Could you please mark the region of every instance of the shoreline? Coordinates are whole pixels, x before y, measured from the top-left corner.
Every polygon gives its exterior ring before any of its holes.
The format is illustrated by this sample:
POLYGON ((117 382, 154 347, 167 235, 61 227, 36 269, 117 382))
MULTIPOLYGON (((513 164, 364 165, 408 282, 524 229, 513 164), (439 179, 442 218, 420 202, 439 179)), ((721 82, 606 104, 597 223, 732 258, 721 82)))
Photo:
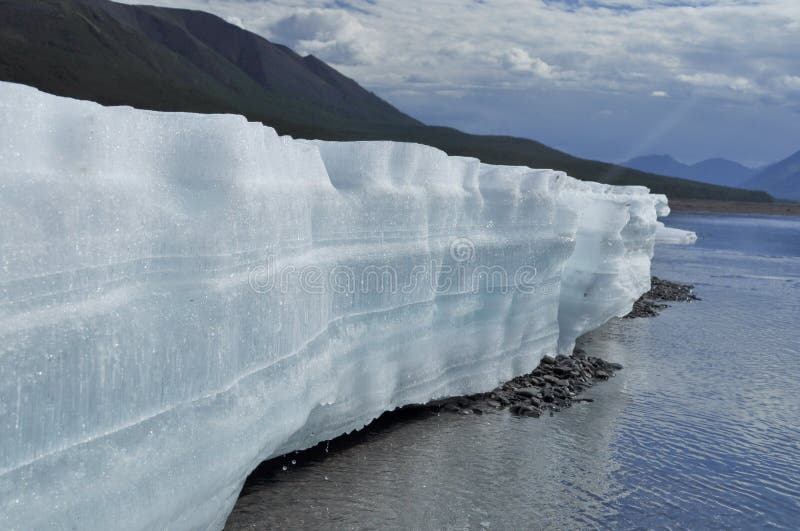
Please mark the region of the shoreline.
POLYGON ((723 213, 752 214, 773 215, 796 216, 800 216, 800 203, 776 202, 771 203, 761 202, 747 202, 689 199, 670 199, 669 202, 670 209, 674 212, 709 213, 723 213))
MULTIPOLYGON (((581 347, 576 347, 571 355, 545 356, 532 372, 511 379, 489 392, 435 399, 425 404, 411 404, 384 413, 363 428, 317 444, 313 447, 288 453, 262 462, 248 477, 239 497, 243 496, 279 472, 286 471, 291 467, 322 461, 332 452, 353 447, 364 441, 369 435, 389 429, 401 423, 417 421, 443 414, 476 415, 490 414, 508 410, 513 416, 538 418, 547 411, 550 415, 578 403, 595 401, 590 398, 581 398, 580 394, 595 384, 609 379, 618 371, 623 369, 622 365, 588 355, 581 347)), ((693 286, 651 277, 651 289, 636 301, 632 311, 622 319, 655 317, 672 302, 688 302, 702 300, 693 294, 693 286)))
POLYGON ((669 307, 668 302, 689 302, 702 300, 693 293, 694 286, 665 280, 652 276, 651 279, 651 289, 640 297, 634 304, 630 313, 622 318, 625 319, 631 319, 638 318, 655 317, 664 309, 669 307))

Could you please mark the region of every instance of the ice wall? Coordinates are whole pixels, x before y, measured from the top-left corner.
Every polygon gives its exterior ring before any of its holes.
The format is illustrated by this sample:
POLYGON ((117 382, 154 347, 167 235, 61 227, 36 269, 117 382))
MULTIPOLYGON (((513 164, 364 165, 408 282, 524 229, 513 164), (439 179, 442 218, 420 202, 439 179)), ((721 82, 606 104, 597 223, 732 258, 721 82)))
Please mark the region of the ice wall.
POLYGON ((633 301, 648 288, 657 214, 666 200, 637 187, 619 188, 577 181, 558 171, 488 165, 419 145, 379 142, 332 143, 293 140, 241 117, 158 113, 96 105, 47 95, 23 86, 0 82, 0 468, 0 529, 214 529, 222 526, 247 474, 262 460, 361 427, 386 410, 408 403, 490 389, 501 381, 534 368, 543 355, 569 349, 577 335, 629 310, 633 301))

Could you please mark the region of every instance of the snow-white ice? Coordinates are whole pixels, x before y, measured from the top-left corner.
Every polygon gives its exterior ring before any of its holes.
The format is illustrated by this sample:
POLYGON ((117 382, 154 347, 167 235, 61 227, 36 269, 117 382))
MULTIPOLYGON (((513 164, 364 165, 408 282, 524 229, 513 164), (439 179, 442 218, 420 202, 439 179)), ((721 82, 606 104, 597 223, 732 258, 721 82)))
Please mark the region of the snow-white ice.
POLYGON ((634 300, 647 289, 659 214, 667 214, 666 199, 639 187, 616 187, 578 181, 558 171, 488 165, 420 145, 384 142, 333 143, 294 140, 237 116, 147 112, 50 96, 21 85, 0 83, 0 529, 214 529, 222 526, 248 473, 262 460, 360 428, 385 411, 405 404, 484 390, 535 367, 543 355, 569 351, 579 335, 629 311, 634 300))
POLYGON ((656 243, 662 243, 684 245, 690 245, 696 242, 698 236, 693 232, 664 226, 663 224, 659 224, 656 233, 656 243))

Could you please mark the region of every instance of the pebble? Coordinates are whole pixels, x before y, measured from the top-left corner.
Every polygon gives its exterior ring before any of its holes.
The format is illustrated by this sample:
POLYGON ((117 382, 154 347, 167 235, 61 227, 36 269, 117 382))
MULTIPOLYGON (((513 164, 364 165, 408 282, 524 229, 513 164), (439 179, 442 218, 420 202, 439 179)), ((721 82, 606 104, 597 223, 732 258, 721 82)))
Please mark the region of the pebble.
POLYGON ((443 412, 458 413, 462 415, 480 415, 495 410, 507 408, 513 415, 528 417, 540 417, 543 410, 557 411, 569 406, 574 402, 592 402, 592 399, 573 398, 580 392, 591 386, 594 381, 608 379, 618 370, 622 369, 622 365, 608 362, 596 357, 590 356, 581 349, 575 349, 572 356, 560 355, 554 358, 547 355, 532 373, 514 378, 488 393, 449 398, 432 402, 427 406, 438 413, 443 412))
POLYGON ((694 286, 682 284, 661 279, 657 277, 651 277, 651 289, 635 302, 632 311, 624 318, 640 318, 657 316, 660 311, 670 306, 657 301, 682 302, 688 302, 700 300, 693 292, 694 286))
MULTIPOLYGON (((624 367, 620 364, 608 362, 590 355, 581 348, 575 348, 572 355, 545 356, 535 370, 528 374, 517 377, 503 384, 491 392, 433 401, 425 406, 437 413, 450 412, 466 415, 475 414, 480 415, 495 410, 507 408, 514 416, 539 417, 544 410, 557 411, 578 402, 594 402, 591 398, 575 398, 579 393, 592 386, 595 381, 607 380, 624 367)), ((634 303, 634 309, 626 318, 657 316, 659 311, 667 306, 656 301, 687 301, 700 300, 692 293, 693 287, 652 277, 651 290, 634 303)))

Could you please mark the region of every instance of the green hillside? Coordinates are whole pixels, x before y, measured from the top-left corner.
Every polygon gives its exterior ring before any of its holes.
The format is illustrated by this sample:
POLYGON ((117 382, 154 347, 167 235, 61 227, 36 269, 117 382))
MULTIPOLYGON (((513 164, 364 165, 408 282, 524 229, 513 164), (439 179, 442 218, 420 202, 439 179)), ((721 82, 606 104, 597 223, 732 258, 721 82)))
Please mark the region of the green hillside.
POLYGON ((751 201, 772 201, 767 193, 736 189, 646 173, 601 162, 577 158, 532 140, 505 136, 471 135, 451 128, 428 126, 410 117, 313 56, 302 57, 286 47, 268 41, 205 12, 120 4, 104 0, 0 0, 0 79, 28 84, 54 94, 95 101, 108 105, 126 105, 153 110, 240 114, 296 137, 342 140, 380 139, 416 142, 435 146, 453 155, 473 156, 490 163, 560 169, 582 179, 618 184, 640 184, 671 197, 751 201))

